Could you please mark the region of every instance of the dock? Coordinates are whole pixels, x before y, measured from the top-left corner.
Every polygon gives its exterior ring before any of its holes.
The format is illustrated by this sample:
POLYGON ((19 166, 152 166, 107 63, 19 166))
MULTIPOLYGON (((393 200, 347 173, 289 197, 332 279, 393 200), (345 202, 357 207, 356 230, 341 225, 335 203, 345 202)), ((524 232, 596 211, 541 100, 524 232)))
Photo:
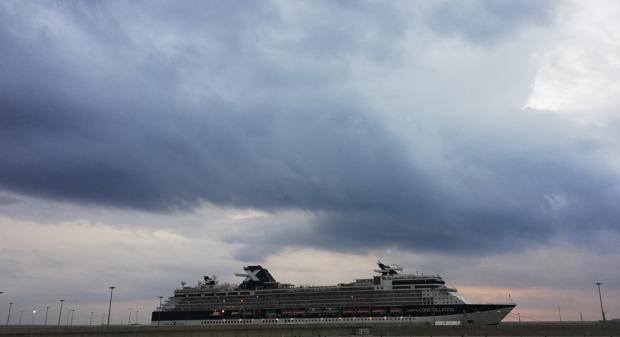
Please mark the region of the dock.
POLYGON ((538 322, 516 323, 510 322, 492 326, 473 325, 469 326, 441 326, 406 324, 371 324, 303 325, 288 326, 268 325, 240 326, 112 326, 84 326, 62 327, 18 326, 0 327, 0 337, 40 337, 44 336, 63 337, 322 337, 345 336, 499 336, 533 337, 570 336, 582 337, 597 336, 620 337, 620 322, 614 321, 601 322, 538 322))

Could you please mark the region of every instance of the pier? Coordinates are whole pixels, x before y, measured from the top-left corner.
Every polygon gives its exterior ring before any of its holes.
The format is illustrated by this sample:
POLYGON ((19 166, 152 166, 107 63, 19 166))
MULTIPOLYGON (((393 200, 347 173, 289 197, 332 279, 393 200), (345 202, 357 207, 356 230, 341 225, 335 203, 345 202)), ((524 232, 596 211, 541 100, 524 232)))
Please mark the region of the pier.
POLYGON ((177 326, 173 327, 141 326, 94 326, 54 327, 28 326, 12 326, 0 328, 0 337, 24 337, 28 336, 39 337, 47 336, 60 337, 237 337, 315 337, 348 336, 520 336, 539 336, 543 337, 560 336, 579 336, 583 337, 596 336, 620 336, 620 322, 609 321, 605 322, 552 322, 504 323, 493 326, 438 326, 407 324, 396 324, 392 325, 378 324, 370 324, 306 325, 287 326, 267 325, 245 326, 177 326))

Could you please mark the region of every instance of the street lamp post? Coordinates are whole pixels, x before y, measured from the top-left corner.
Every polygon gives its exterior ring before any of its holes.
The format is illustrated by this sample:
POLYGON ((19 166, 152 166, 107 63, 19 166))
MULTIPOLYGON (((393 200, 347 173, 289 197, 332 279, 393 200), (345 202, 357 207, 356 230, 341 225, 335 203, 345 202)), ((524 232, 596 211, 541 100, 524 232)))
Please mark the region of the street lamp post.
POLYGON ((13 302, 10 302, 9 304, 9 308, 7 318, 6 326, 8 326, 9 325, 11 310, 13 302))
POLYGON ((90 312, 90 321, 89 325, 92 326, 93 318, 93 316, 94 312, 90 312))
POLYGON ((111 309, 112 297, 114 286, 111 286, 109 287, 110 291, 109 309, 108 311, 107 326, 111 325, 110 324, 110 319, 111 309))
POLYGON ((162 302, 163 296, 159 296, 159 300, 160 306, 159 304, 158 320, 158 324, 156 325, 160 326, 161 318, 161 312, 163 308, 162 307, 162 302))
POLYGON ((138 318, 139 310, 136 310, 135 315, 135 323, 137 326, 138 322, 138 318))
POLYGON ((34 324, 35 318, 37 311, 35 310, 32 311, 32 315, 31 326, 35 325, 34 324))
MULTIPOLYGON (((157 314, 157 325, 158 327, 161 323, 161 312, 163 309, 162 304, 161 306, 161 301, 164 297, 163 296, 159 296, 159 312, 157 314)), ((242 300, 241 300, 242 302, 244 301, 242 300)))
POLYGON ((129 308, 129 312, 128 325, 131 326, 131 317, 133 308, 129 308))
POLYGON ((75 309, 71 309, 71 321, 70 326, 74 325, 73 324, 73 321, 75 309))
POLYGON ((61 299, 60 302, 60 307, 58 321, 57 327, 60 327, 61 318, 62 314, 63 304, 65 300, 63 299, 61 299))
POLYGON ((47 325, 48 313, 50 306, 46 306, 46 310, 44 322, 44 327, 48 326, 47 325))
POLYGON ((594 283, 597 285, 598 289, 600 304, 602 316, 603 321, 606 321, 605 313, 603 307, 601 291, 600 286, 603 283, 599 282, 594 283))
POLYGON ((19 310, 19 314, 18 325, 21 325, 23 310, 19 310))
MULTIPOLYGON (((11 304, 9 304, 9 316, 11 313, 11 304)), ((9 324, 9 320, 7 317, 6 323, 7 327, 9 324)), ((2 294, 5 292, 1 291, 0 290, 0 294, 2 294)))

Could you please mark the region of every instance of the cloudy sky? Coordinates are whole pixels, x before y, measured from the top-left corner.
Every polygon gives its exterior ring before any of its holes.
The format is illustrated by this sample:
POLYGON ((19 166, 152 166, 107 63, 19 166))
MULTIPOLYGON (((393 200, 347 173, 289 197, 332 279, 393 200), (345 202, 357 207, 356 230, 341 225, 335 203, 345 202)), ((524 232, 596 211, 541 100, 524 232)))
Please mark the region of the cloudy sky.
POLYGON ((243 265, 261 263, 279 280, 299 284, 323 285, 369 276, 377 259, 400 264, 406 269, 440 274, 472 301, 506 303, 509 293, 524 317, 537 320, 558 319, 558 306, 565 320, 601 318, 594 281, 602 282, 607 317, 620 317, 620 207, 620 45, 619 4, 614 1, 581 2, 565 1, 236 1, 133 2, 115 1, 6 1, 0 2, 0 292, 0 317, 6 317, 9 302, 14 302, 11 323, 17 323, 20 309, 25 323, 50 305, 50 321, 57 321, 60 297, 66 299, 64 309, 75 309, 75 323, 88 323, 91 310, 98 321, 107 309, 108 286, 116 286, 111 322, 126 321, 131 307, 144 324, 161 296, 169 296, 182 280, 192 283, 209 273, 232 283, 243 265))

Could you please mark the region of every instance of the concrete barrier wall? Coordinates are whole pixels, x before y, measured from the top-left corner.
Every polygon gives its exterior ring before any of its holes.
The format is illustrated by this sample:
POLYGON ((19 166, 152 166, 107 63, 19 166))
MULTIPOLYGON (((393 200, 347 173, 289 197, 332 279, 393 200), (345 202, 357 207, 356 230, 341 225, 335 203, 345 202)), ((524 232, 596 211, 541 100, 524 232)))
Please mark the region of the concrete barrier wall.
POLYGON ((261 325, 251 326, 169 327, 74 327, 70 328, 12 327, 0 328, 0 337, 22 337, 27 336, 40 337, 44 336, 63 337, 232 337, 301 337, 334 336, 353 336, 361 328, 367 328, 370 335, 375 336, 550 336, 609 336, 620 337, 620 324, 537 324, 527 323, 525 324, 503 324, 495 326, 431 326, 407 324, 396 325, 374 324, 341 324, 330 326, 326 325, 270 326, 261 325))

